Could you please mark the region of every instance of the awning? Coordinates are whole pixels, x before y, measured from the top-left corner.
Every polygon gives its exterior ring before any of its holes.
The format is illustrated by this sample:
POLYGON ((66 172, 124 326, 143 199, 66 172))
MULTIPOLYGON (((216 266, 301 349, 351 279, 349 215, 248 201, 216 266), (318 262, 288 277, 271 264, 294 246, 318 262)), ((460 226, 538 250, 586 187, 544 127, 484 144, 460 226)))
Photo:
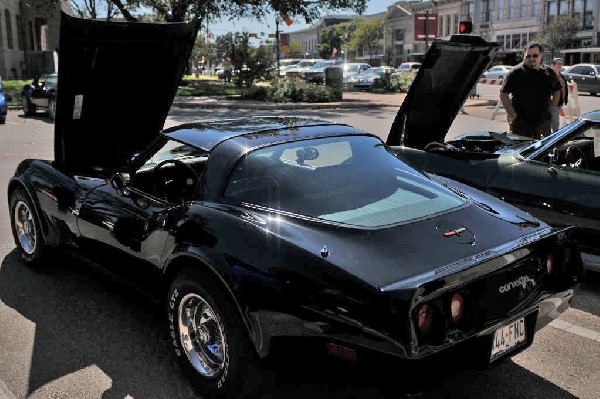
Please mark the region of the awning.
POLYGON ((561 53, 600 53, 600 47, 587 47, 589 48, 570 49, 560 50, 561 53))

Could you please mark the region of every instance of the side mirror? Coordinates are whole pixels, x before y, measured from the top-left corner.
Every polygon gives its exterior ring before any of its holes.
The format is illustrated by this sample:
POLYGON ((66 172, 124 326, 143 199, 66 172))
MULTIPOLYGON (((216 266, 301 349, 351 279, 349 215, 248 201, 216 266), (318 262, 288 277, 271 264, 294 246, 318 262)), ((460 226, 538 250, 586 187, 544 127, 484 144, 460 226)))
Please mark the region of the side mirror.
POLYGON ((129 185, 130 181, 130 174, 128 173, 120 172, 113 175, 110 179, 110 183, 112 187, 121 192, 122 196, 127 194, 127 186, 129 185))

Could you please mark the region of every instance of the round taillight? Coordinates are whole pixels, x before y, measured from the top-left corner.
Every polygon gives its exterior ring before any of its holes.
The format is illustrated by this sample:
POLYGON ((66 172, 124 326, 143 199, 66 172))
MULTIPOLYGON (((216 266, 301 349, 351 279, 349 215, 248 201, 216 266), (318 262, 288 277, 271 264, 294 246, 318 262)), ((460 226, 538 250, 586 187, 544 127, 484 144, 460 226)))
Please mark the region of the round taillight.
POLYGON ((459 293, 455 293, 452 297, 450 306, 452 322, 455 324, 459 322, 462 319, 464 311, 464 304, 465 302, 463 296, 459 293))
POLYGON ((427 335, 431 331, 433 320, 433 310, 429 305, 425 304, 420 307, 418 314, 418 327, 422 335, 427 335))
POLYGON ((553 254, 549 254, 546 262, 547 271, 549 274, 553 274, 554 270, 554 258, 553 254))

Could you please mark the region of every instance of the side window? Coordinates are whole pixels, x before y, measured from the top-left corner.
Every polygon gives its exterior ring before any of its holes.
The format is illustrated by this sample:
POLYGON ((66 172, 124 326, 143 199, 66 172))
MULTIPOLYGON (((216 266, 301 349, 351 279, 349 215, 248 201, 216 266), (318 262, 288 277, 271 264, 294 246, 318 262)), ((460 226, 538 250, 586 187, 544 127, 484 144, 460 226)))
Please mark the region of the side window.
POLYGON ((569 72, 572 74, 582 74, 583 68, 584 67, 579 66, 572 68, 569 72))

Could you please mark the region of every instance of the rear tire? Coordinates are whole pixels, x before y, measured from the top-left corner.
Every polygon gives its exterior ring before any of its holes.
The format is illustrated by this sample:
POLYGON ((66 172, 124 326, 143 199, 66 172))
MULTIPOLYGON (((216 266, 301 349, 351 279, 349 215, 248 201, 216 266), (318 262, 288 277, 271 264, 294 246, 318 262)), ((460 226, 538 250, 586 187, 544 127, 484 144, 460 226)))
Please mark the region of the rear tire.
POLYGON ((597 92, 590 92, 590 95, 593 96, 597 96, 597 92))
POLYGON ((170 332, 175 352, 183 372, 189 379, 197 392, 203 396, 233 398, 242 397, 250 385, 248 375, 254 370, 260 370, 257 355, 238 312, 229 295, 218 281, 194 269, 186 269, 175 278, 169 290, 167 308, 170 332))
POLYGON ((44 256, 47 251, 47 246, 45 242, 40 224, 37 217, 37 213, 27 193, 21 188, 16 188, 11 195, 9 205, 12 231, 15 243, 22 259, 30 263, 34 263, 40 260, 44 256))

